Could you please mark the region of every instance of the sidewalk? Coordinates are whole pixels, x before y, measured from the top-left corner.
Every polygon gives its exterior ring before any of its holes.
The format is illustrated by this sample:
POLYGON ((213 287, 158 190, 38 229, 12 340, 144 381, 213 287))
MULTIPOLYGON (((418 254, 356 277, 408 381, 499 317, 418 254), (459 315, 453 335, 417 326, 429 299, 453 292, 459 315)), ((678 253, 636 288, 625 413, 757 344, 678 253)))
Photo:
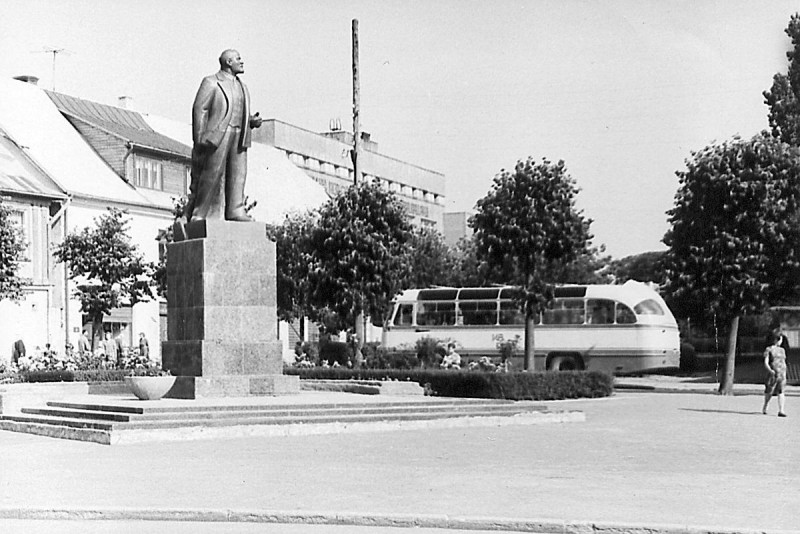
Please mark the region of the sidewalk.
MULTIPOLYGON (((648 375, 649 376, 626 377, 616 377, 615 382, 615 388, 620 391, 635 390, 668 393, 683 393, 718 394, 719 382, 712 376, 704 376, 700 375, 688 377, 682 376, 648 375)), ((735 383, 733 390, 734 395, 764 395, 764 385, 751 383, 735 383)), ((787 397, 800 396, 800 386, 788 385, 785 392, 787 397)))
POLYGON ((0 532, 4 520, 43 518, 154 520, 153 527, 166 520, 237 521, 367 526, 388 526, 540 532, 598 532, 701 533, 800 532, 800 401, 794 395, 787 399, 788 419, 776 418, 774 400, 769 417, 760 414, 761 398, 750 395, 727 397, 704 394, 669 395, 622 391, 611 398, 546 403, 553 409, 580 410, 586 414, 586 422, 530 426, 509 426, 387 431, 369 433, 221 439, 183 442, 140 443, 110 447, 0 431, 0 532))

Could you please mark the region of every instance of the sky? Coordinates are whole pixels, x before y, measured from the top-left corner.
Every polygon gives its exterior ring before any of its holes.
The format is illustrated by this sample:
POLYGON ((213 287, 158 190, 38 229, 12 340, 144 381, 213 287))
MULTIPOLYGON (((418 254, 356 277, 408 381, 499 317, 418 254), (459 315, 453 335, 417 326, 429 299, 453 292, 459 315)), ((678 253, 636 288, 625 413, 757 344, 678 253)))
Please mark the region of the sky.
POLYGON ((580 189, 576 204, 592 222, 593 242, 615 258, 665 248, 661 240, 668 227, 666 212, 673 206, 680 171, 692 152, 739 135, 747 138, 769 127, 762 92, 770 87, 773 74, 786 72, 790 41, 784 32, 792 14, 800 11, 800 0, 402 0, 136 0, 3 0, 0 4, 0 76, 36 75, 42 87, 106 104, 116 104, 119 96, 130 96, 135 110, 189 122, 192 102, 202 77, 217 71, 220 51, 234 47, 242 54, 252 105, 264 118, 274 118, 313 131, 326 131, 334 118, 346 129, 352 128, 351 20, 358 19, 361 124, 385 154, 446 175, 446 211, 468 211, 489 192, 494 176, 525 158, 563 160, 580 189))

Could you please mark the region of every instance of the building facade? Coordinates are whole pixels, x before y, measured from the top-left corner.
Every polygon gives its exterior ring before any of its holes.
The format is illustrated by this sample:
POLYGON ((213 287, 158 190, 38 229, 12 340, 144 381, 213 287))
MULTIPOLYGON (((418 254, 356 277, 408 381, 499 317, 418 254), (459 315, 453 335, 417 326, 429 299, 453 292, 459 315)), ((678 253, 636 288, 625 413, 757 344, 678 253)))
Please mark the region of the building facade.
MULTIPOLYGON (((325 188, 329 195, 334 196, 354 183, 351 154, 354 136, 350 133, 338 130, 322 133, 317 133, 273 119, 264 121, 260 129, 254 131, 253 141, 270 145, 285 152, 289 159, 325 188)), ((364 179, 377 182, 396 194, 411 216, 413 224, 442 231, 445 193, 445 180, 443 174, 379 153, 377 143, 373 142, 367 134, 362 134, 363 149, 359 161, 364 179)))

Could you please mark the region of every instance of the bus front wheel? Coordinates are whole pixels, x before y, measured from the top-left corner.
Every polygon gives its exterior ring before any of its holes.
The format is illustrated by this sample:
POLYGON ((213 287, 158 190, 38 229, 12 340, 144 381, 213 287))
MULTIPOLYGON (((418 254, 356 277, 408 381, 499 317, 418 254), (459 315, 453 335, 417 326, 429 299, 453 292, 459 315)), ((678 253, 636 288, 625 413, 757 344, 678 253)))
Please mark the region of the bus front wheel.
POLYGON ((551 358, 548 366, 548 370, 553 371, 566 371, 579 370, 581 367, 579 363, 575 357, 568 355, 558 355, 551 358))

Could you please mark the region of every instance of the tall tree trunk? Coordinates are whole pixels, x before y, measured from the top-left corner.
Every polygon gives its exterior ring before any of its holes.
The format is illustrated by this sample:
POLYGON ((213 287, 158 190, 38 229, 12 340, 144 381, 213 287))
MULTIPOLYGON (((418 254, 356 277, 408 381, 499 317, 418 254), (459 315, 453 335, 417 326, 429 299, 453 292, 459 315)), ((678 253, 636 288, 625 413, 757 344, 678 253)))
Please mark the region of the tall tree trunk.
POLYGON ((92 336, 91 343, 92 353, 96 352, 98 341, 103 341, 102 316, 98 317, 93 317, 92 322, 92 336))
POLYGON ((362 365, 364 359, 362 350, 364 346, 366 334, 366 314, 362 311, 356 315, 355 333, 357 340, 353 348, 354 353, 353 356, 353 363, 355 367, 360 368, 362 365))
POLYGON ((535 323, 534 318, 530 313, 527 313, 525 321, 525 331, 524 354, 524 363, 523 367, 525 371, 530 371, 534 370, 534 350, 535 346, 534 339, 534 327, 535 323))
POLYGON ((723 395, 733 395, 733 391, 735 364, 736 349, 740 317, 737 315, 731 320, 728 337, 727 346, 727 352, 724 371, 720 381, 719 393, 723 395))

